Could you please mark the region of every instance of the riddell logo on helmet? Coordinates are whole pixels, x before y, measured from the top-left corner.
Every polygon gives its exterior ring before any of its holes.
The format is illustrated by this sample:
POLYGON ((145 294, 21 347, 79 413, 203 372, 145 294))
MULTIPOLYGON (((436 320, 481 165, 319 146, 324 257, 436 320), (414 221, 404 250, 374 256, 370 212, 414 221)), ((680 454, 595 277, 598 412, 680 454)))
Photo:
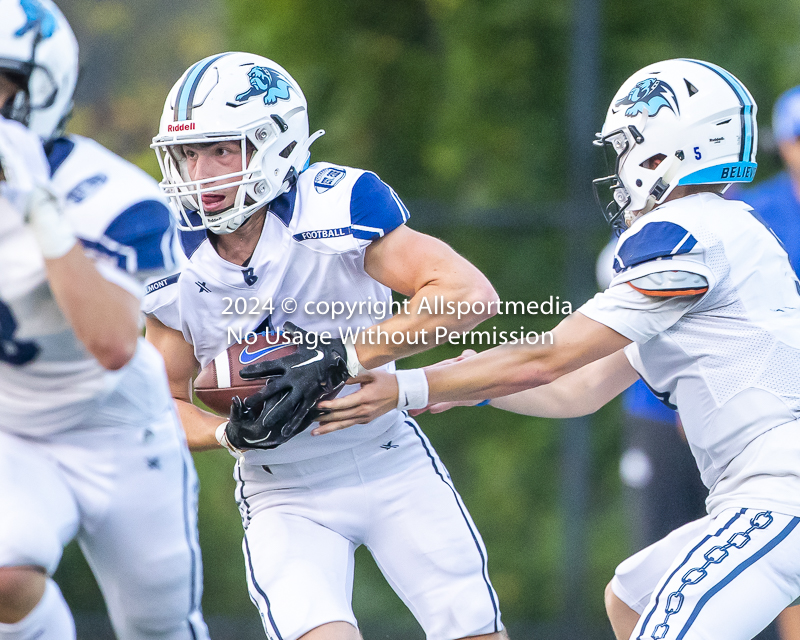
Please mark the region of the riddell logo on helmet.
POLYGON ((169 124, 167 128, 167 132, 174 132, 194 130, 196 127, 196 122, 184 122, 179 124, 169 124))

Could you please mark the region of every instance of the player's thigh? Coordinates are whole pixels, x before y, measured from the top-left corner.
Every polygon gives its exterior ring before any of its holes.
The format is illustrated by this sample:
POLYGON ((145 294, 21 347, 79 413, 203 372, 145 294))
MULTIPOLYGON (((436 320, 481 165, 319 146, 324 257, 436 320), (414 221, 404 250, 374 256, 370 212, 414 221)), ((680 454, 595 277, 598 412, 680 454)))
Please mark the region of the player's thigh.
MULTIPOLYGON (((284 504, 276 504, 265 508, 258 504, 258 496, 253 497, 255 512, 252 518, 245 518, 247 523, 243 543, 248 589, 251 598, 258 608, 268 637, 295 640, 313 629, 330 622, 342 622, 357 626, 351 607, 355 544, 338 533, 314 521, 302 507, 297 508, 292 503, 295 496, 291 490, 279 492, 286 498, 284 504)), ((275 496, 262 496, 267 500, 275 496)))
POLYGON ((202 567, 196 527, 197 495, 197 479, 191 458, 179 433, 175 414, 170 412, 155 421, 100 440, 96 454, 107 461, 112 461, 113 475, 103 478, 103 469, 99 467, 95 482, 88 482, 79 489, 90 513, 79 536, 79 542, 103 592, 116 633, 122 638, 204 638, 206 633, 200 612, 202 585, 202 567), (102 502, 95 502, 92 485, 104 487, 105 493, 102 502))
POLYGON ((502 629, 497 596, 489 580, 486 550, 480 535, 446 469, 428 440, 413 421, 401 425, 399 433, 392 433, 394 448, 375 453, 372 468, 362 468, 362 474, 369 479, 371 470, 375 472, 371 494, 376 504, 374 518, 366 543, 385 577, 411 610, 424 629, 429 640, 458 638, 488 634, 502 629))
POLYGON ((63 548, 76 534, 79 524, 79 513, 75 499, 57 461, 52 458, 46 446, 39 442, 26 440, 0 431, 0 515, 0 566, 13 566, 30 565, 42 567, 50 574, 54 572, 61 557, 63 548))
POLYGON ((703 533, 682 550, 657 586, 636 627, 635 636, 665 640, 704 640, 717 637, 729 640, 749 640, 767 626, 780 612, 800 595, 800 518, 763 510, 727 510, 714 519, 703 533))
POLYGON ((641 614, 658 584, 682 549, 705 532, 711 520, 710 517, 705 517, 680 527, 663 538, 638 552, 618 565, 611 583, 611 587, 615 595, 637 613, 641 614))

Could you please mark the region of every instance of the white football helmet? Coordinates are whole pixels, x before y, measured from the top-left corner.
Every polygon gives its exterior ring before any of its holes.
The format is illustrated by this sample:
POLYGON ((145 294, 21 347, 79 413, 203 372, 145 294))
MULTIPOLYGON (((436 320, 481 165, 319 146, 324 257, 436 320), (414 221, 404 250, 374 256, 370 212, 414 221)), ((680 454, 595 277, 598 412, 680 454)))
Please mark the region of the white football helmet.
POLYGON ((208 230, 218 234, 232 233, 251 215, 290 188, 309 161, 309 147, 324 131, 309 135, 306 99, 298 85, 282 67, 267 58, 247 53, 229 52, 208 57, 190 67, 172 89, 167 97, 158 132, 151 146, 156 152, 164 179, 160 186, 170 200, 181 230, 208 230), (188 174, 182 145, 232 141, 240 141, 243 171, 192 181, 188 174), (204 210, 201 195, 239 185, 234 206, 224 211, 211 214, 204 210), (208 185, 222 180, 233 180, 223 184, 208 185))
POLYGON ((41 137, 45 142, 61 134, 72 111, 74 94, 78 76, 78 44, 68 22, 54 3, 49 0, 0 0, 0 70, 23 88, 5 106, 0 113, 7 118, 19 121, 41 137))
POLYGON ((595 195, 607 220, 616 228, 626 228, 636 218, 664 201, 677 185, 721 184, 752 181, 756 171, 757 126, 756 121, 756 105, 750 93, 738 79, 718 66, 698 60, 676 59, 653 64, 637 72, 624 83, 612 100, 601 132, 594 144, 606 148, 613 164, 613 174, 594 181, 595 195), (610 188, 610 200, 600 194, 610 188))

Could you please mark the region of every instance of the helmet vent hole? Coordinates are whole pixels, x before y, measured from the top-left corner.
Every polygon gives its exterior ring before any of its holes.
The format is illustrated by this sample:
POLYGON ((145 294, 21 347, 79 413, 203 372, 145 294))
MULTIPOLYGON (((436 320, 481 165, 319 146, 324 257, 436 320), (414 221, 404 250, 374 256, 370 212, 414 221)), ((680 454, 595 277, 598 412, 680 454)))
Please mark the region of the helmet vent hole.
POLYGON ((637 187, 641 187, 643 184, 641 179, 637 179, 636 181, 636 185, 637 187))
POLYGON ((666 155, 662 153, 654 155, 640 163, 641 167, 649 170, 653 170, 657 168, 666 157, 666 155))
POLYGON ((284 148, 278 155, 283 158, 288 158, 298 143, 296 141, 292 141, 289 145, 284 148))
POLYGON ((690 97, 698 93, 698 89, 690 82, 688 80, 684 79, 686 86, 687 89, 690 97))
POLYGON ((723 121, 717 123, 716 126, 721 126, 730 123, 731 119, 727 119, 723 121))

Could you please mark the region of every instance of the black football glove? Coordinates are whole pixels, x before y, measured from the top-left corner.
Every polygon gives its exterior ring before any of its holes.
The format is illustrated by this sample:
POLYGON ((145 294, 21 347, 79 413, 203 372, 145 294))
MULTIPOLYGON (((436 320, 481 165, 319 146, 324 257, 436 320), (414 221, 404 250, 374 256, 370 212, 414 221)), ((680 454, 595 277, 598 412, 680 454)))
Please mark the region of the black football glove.
POLYGON ((284 332, 294 339, 297 333, 304 337, 295 353, 275 360, 267 360, 249 365, 241 369, 240 376, 244 379, 268 378, 265 387, 242 401, 237 398, 233 399, 226 435, 233 446, 240 449, 270 449, 279 446, 307 428, 322 414, 313 408, 320 400, 332 398, 339 392, 348 378, 347 357, 345 346, 341 340, 332 338, 325 345, 318 341, 315 349, 307 345, 314 344, 315 340, 305 339, 309 333, 287 321, 284 326, 284 332))

